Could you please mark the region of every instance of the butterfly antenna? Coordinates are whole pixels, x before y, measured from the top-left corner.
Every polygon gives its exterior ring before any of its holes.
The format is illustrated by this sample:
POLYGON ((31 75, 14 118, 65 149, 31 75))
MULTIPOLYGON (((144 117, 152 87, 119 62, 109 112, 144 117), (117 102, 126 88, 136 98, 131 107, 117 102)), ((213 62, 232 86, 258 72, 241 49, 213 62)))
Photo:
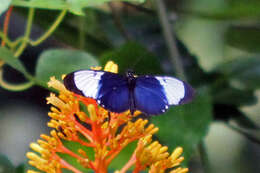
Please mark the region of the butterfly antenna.
POLYGON ((142 58, 141 57, 139 58, 132 64, 132 68, 129 69, 134 69, 135 66, 139 63, 142 58))

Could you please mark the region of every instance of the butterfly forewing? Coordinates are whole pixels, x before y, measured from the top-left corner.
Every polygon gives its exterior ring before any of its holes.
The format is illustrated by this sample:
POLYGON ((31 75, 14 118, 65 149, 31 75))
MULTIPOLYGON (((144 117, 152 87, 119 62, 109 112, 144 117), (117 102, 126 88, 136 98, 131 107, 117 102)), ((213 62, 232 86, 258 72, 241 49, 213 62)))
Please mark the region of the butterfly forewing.
POLYGON ((171 105, 177 105, 185 103, 190 100, 193 96, 193 89, 186 83, 178 79, 172 77, 164 76, 155 76, 155 78, 159 81, 161 86, 162 86, 164 93, 167 98, 168 104, 171 105))
POLYGON ((141 76, 137 78, 136 83, 135 92, 134 90, 136 108, 147 114, 155 114, 153 115, 159 114, 164 112, 168 109, 170 105, 177 105, 185 103, 192 99, 194 92, 191 86, 184 82, 175 78, 166 76, 141 76))
POLYGON ((106 109, 113 112, 121 112, 126 111, 129 107, 129 94, 126 77, 113 73, 101 71, 91 70, 78 70, 80 71, 73 72, 67 75, 64 79, 64 84, 67 89, 77 94, 95 99, 98 103, 100 105, 106 109))
POLYGON ((75 72, 74 72, 67 75, 66 76, 64 79, 64 84, 67 89, 81 95, 95 99, 97 98, 99 89, 100 87, 100 83, 101 77, 104 73, 103 71, 85 70, 80 70, 75 72))
POLYGON ((113 73, 105 72, 100 81, 100 88, 98 93, 97 102, 103 107, 113 112, 119 112, 117 113, 123 112, 129 109, 129 91, 127 83, 127 78, 123 76, 113 73))

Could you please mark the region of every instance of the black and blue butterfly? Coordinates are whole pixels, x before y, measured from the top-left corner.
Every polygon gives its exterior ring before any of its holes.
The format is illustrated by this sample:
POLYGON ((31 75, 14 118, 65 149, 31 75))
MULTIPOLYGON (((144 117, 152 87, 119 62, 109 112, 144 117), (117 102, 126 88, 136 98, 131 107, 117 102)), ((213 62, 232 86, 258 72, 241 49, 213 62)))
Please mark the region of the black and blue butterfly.
POLYGON ((77 94, 87 97, 95 99, 100 106, 112 112, 120 113, 130 109, 131 115, 137 110, 149 115, 155 115, 163 113, 172 105, 178 105, 186 103, 191 100, 194 94, 194 90, 189 84, 173 77, 165 76, 159 76, 145 75, 136 77, 132 71, 127 71, 125 75, 102 71, 94 70, 78 70, 67 75, 64 79, 64 84, 67 89, 77 94))

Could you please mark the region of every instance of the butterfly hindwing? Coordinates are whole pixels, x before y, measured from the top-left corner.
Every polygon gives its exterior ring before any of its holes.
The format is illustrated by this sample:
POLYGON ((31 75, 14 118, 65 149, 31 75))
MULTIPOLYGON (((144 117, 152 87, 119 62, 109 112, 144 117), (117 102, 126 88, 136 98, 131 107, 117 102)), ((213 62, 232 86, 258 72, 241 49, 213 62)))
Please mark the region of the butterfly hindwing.
POLYGON ((134 91, 135 105, 137 110, 139 110, 147 114, 155 114, 153 115, 159 114, 165 112, 168 107, 168 102, 166 97, 163 91, 163 89, 159 82, 155 77, 151 76, 141 76, 136 79, 136 85, 134 91))
POLYGON ((73 72, 67 75, 64 79, 64 84, 67 89, 77 94, 95 99, 98 103, 100 105, 106 109, 113 112, 121 112, 126 111, 129 107, 129 93, 127 83, 127 79, 120 75, 114 73, 101 71, 91 70, 78 70, 80 71, 73 72))

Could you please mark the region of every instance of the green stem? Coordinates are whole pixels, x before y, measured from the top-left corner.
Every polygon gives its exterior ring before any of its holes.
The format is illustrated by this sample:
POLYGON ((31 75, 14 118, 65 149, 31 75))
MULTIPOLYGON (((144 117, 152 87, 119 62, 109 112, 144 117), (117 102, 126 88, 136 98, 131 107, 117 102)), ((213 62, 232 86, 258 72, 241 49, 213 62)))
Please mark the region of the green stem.
POLYGON ((0 37, 8 46, 12 43, 11 42, 5 34, 1 31, 0 32, 0 37))
POLYGON ((200 154, 203 170, 204 168, 204 173, 210 173, 210 166, 207 152, 206 147, 204 141, 203 141, 199 144, 198 149, 200 154))
POLYGON ((20 37, 14 41, 12 41, 7 37, 5 36, 3 32, 0 31, 0 37, 5 43, 6 41, 7 46, 11 48, 12 48, 16 47, 19 43, 23 41, 23 37, 20 37))
POLYGON ((29 40, 29 42, 32 46, 36 46, 38 45, 48 38, 55 30, 62 21, 67 12, 67 9, 63 9, 65 10, 62 10, 58 17, 57 17, 55 21, 50 27, 41 37, 34 41, 33 40, 29 40))
POLYGON ((170 24, 169 23, 165 5, 163 0, 155 0, 155 1, 157 5, 157 9, 161 26, 163 30, 164 37, 167 43, 167 46, 169 50, 171 60, 173 64, 173 66, 176 71, 176 75, 184 80, 186 80, 186 78, 183 66, 177 46, 176 41, 176 39, 172 31, 172 28, 170 24))
POLYGON ((22 54, 28 43, 31 31, 32 25, 33 20, 34 16, 35 9, 34 8, 30 8, 29 11, 28 17, 27 24, 24 37, 22 43, 15 53, 14 56, 14 57, 18 57, 22 54))
POLYGON ((1 87, 3 87, 5 89, 12 91, 22 91, 27 89, 33 86, 35 84, 33 83, 35 82, 31 81, 21 84, 11 84, 4 80, 3 77, 3 72, 1 68, 0 73, 0 83, 1 87))
POLYGON ((18 45, 23 41, 23 37, 21 37, 17 38, 15 41, 11 41, 9 46, 11 47, 9 48, 14 48, 18 45))

